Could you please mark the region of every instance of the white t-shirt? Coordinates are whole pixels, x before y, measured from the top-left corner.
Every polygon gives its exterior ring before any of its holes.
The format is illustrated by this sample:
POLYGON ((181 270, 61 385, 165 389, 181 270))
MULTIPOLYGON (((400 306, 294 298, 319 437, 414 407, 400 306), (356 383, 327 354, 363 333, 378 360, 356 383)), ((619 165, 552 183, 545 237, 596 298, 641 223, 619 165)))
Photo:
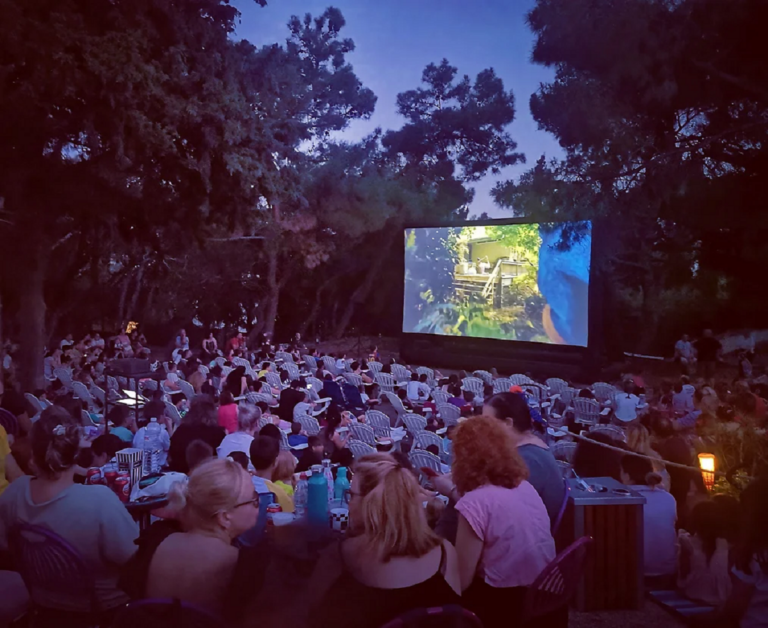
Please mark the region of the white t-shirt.
POLYGON ((345 372, 346 370, 346 365, 347 367, 346 361, 342 358, 340 358, 336 360, 335 364, 335 368, 340 372, 345 372))
MULTIPOLYGON (((163 467, 167 464, 167 456, 170 446, 170 437, 164 425, 161 425, 161 429, 160 438, 162 447, 162 451, 159 457, 160 466, 163 467)), ((132 446, 138 449, 143 449, 144 443, 144 435, 146 428, 144 427, 138 429, 134 436, 132 446)))
POLYGON ((249 453, 251 444, 254 439, 254 437, 244 432, 235 432, 225 436, 221 443, 217 449, 217 454, 218 458, 224 458, 233 452, 237 451, 245 453, 250 461, 249 453))
POLYGON ((425 397, 419 394, 422 392, 421 383, 417 381, 409 381, 407 385, 407 398, 412 401, 416 401, 425 400, 428 398, 428 393, 425 397))
POLYGON ((619 393, 615 398, 615 403, 614 414, 617 419, 623 421, 631 421, 637 419, 637 408, 640 402, 638 397, 633 394, 619 393))
POLYGON ((676 526, 677 511, 675 498, 669 493, 658 487, 653 489, 644 485, 636 485, 628 487, 638 492, 647 499, 643 509, 644 531, 644 576, 662 576, 675 574, 677 570, 677 556, 678 550, 676 526))
POLYGON ((746 611, 740 621, 740 628, 765 628, 768 624, 768 575, 762 571, 759 564, 756 560, 752 560, 750 564, 751 574, 747 574, 735 568, 732 571, 733 575, 745 584, 753 585, 755 588, 746 611))

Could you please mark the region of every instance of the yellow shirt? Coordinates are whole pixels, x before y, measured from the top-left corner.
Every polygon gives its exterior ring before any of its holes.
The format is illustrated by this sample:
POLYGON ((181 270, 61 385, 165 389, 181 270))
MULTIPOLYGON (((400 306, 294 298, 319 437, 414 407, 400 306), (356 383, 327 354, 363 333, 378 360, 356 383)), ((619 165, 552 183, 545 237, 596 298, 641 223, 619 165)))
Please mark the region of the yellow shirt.
POLYGON ((11 452, 11 450, 8 441, 7 434, 4 428, 0 425, 0 496, 9 485, 5 472, 5 459, 11 452))
POLYGON ((294 490, 293 486, 282 481, 277 480, 274 484, 282 488, 286 493, 289 497, 293 498, 294 494, 294 490))
POLYGON ((265 483, 270 491, 274 493, 275 497, 283 512, 294 513, 294 503, 293 498, 288 495, 282 486, 266 479, 265 483))

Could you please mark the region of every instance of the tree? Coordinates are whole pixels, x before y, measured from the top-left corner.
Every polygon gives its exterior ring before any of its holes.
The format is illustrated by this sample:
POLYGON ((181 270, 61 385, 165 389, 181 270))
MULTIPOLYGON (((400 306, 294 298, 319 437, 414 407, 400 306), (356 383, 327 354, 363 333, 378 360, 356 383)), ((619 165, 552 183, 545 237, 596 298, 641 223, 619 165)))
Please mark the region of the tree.
POLYGON ((606 238, 594 237, 607 247, 597 272, 607 274, 608 305, 635 294, 633 326, 642 328, 635 349, 649 349, 657 338, 664 312, 680 307, 680 299, 673 297, 695 281, 702 285, 700 250, 722 239, 724 228, 737 231, 765 223, 755 192, 755 183, 766 174, 767 97, 764 90, 767 68, 746 53, 760 42, 760 24, 767 16, 764 2, 744 0, 726 4, 713 1, 629 0, 618 5, 607 0, 539 0, 528 19, 536 37, 533 60, 556 69, 555 79, 531 97, 531 110, 540 127, 554 133, 567 153, 563 161, 540 161, 518 181, 500 185, 495 192, 497 202, 538 220, 600 218, 606 238), (732 208, 724 225, 723 207, 732 208))
POLYGON ((155 240, 167 225, 182 225, 191 233, 222 217, 233 221, 247 198, 254 207, 264 185, 258 166, 267 163, 258 152, 261 122, 253 116, 236 74, 239 49, 227 39, 238 13, 226 0, 198 0, 181 4, 166 0, 139 0, 129 3, 42 0, 34 3, 17 0, 0 0, 0 159, 0 195, 4 198, 5 224, 0 235, 18 271, 11 285, 18 296, 22 385, 29 389, 42 387, 42 354, 45 336, 46 277, 51 264, 56 264, 57 246, 84 233, 109 232, 126 241, 155 240))

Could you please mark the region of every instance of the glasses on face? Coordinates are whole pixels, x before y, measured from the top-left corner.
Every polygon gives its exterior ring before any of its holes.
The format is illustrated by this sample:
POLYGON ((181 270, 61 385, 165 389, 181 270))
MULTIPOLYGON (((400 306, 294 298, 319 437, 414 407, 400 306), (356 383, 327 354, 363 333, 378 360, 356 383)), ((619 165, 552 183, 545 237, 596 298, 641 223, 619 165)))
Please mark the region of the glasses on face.
POLYGON ((255 493, 253 498, 242 502, 237 503, 233 506, 233 510, 243 506, 250 505, 258 507, 259 503, 259 494, 255 493))

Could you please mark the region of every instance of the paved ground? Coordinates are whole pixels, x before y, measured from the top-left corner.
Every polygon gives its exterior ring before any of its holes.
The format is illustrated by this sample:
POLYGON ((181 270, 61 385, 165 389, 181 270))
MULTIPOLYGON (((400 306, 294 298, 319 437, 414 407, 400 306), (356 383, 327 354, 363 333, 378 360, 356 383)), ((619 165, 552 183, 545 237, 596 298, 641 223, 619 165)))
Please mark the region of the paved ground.
POLYGON ((645 628, 651 626, 655 628, 679 628, 685 625, 684 622, 678 620, 654 603, 646 600, 644 607, 637 611, 613 611, 587 612, 583 613, 572 611, 569 616, 569 628, 645 628))

